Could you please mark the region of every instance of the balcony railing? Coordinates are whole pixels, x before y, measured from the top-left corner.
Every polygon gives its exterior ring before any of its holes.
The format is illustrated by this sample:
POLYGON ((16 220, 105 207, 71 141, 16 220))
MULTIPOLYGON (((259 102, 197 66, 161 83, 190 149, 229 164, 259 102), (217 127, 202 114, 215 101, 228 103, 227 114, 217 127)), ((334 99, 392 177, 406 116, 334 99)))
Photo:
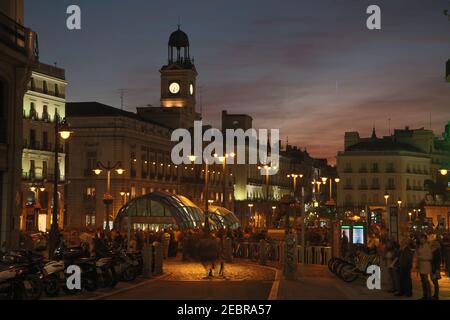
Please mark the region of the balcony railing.
POLYGON ((31 30, 19 24, 15 21, 0 11, 0 42, 4 44, 12 49, 20 52, 29 58, 37 62, 39 58, 39 51, 38 47, 37 34, 31 30))
MULTIPOLYGON (((50 173, 45 173, 37 174, 36 172, 32 171, 23 171, 22 174, 22 179, 28 181, 54 181, 54 174, 50 173)), ((65 178, 65 176, 60 174, 59 177, 58 181, 60 182, 64 182, 65 178)))

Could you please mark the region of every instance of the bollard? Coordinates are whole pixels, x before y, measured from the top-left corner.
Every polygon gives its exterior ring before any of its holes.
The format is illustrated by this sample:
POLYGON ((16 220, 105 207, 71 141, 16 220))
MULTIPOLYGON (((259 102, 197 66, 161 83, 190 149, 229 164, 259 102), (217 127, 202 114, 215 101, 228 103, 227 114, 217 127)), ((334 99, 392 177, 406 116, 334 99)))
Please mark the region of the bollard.
POLYGON ((152 246, 145 244, 143 250, 142 254, 143 260, 143 277, 147 278, 151 278, 152 276, 153 253, 152 246))
POLYGON ((223 252, 224 260, 229 263, 232 263, 233 261, 233 255, 232 244, 232 240, 229 238, 225 238, 223 244, 223 252))
POLYGON ((261 239, 259 243, 259 264, 262 265, 266 265, 267 261, 267 254, 268 248, 267 242, 263 239, 261 239))
POLYGON ((283 274, 287 280, 293 280, 297 278, 297 270, 298 266, 297 261, 298 261, 297 240, 297 236, 294 234, 290 234, 285 236, 284 255, 283 274))
POLYGON ((162 246, 160 242, 153 242, 154 260, 153 274, 155 275, 159 275, 163 273, 163 250, 162 246))

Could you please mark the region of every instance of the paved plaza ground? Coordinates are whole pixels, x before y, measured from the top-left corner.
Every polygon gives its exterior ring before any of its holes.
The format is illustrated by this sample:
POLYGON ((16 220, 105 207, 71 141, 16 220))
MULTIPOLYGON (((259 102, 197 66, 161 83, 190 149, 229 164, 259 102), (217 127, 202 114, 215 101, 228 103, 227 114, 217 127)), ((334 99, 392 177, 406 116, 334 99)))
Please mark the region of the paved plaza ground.
MULTIPOLYGON (((185 299, 192 300, 214 300, 218 299, 231 300, 277 299, 282 300, 309 300, 313 299, 330 300, 413 300, 421 297, 420 284, 416 275, 413 275, 414 283, 414 295, 410 298, 397 297, 383 290, 368 290, 363 279, 350 283, 346 283, 329 272, 326 266, 306 266, 304 276, 294 280, 284 280, 280 271, 270 266, 260 266, 254 263, 239 261, 225 265, 225 277, 216 276, 212 278, 207 278, 205 269, 200 263, 192 262, 183 262, 177 259, 172 259, 164 262, 164 275, 150 279, 140 278, 133 282, 129 283, 120 282, 115 289, 100 289, 93 293, 85 293, 72 296, 63 296, 55 299, 64 299, 121 300, 172 300, 185 299)), ((450 300, 450 279, 446 277, 440 280, 441 290, 441 299, 450 300)))

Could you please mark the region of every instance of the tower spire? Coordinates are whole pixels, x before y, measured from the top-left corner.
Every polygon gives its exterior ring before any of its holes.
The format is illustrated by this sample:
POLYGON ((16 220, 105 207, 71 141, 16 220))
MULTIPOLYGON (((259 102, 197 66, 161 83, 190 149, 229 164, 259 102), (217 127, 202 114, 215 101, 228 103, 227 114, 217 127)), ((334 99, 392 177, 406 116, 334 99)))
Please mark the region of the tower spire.
POLYGON ((377 139, 375 126, 375 122, 373 125, 373 129, 371 138, 373 139, 377 139))

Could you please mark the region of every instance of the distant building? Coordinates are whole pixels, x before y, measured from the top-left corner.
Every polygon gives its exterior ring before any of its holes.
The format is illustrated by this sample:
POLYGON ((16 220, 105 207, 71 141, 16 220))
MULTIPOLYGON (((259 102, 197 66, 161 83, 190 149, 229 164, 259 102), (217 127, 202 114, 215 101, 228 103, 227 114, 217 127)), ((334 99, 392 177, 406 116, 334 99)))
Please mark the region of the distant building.
POLYGON ((337 170, 341 181, 338 187, 338 206, 346 208, 384 207, 386 205, 384 195, 389 194, 388 205, 396 205, 398 200, 402 201, 402 206, 411 208, 419 206, 427 193, 426 186, 429 181, 434 182, 438 179, 440 168, 450 165, 450 141, 448 137, 448 125, 443 138, 436 137, 432 131, 423 128, 417 129, 406 128, 401 130, 395 130, 392 135, 378 138, 374 129, 371 138, 361 138, 358 132, 346 132, 345 137, 345 150, 337 154, 337 170))
POLYGON ((28 89, 24 96, 23 109, 23 141, 22 164, 22 201, 21 230, 32 231, 45 231, 50 229, 53 201, 54 169, 54 150, 58 147, 59 157, 58 162, 60 187, 58 191, 59 211, 58 222, 62 228, 64 224, 64 201, 65 163, 66 154, 62 143, 55 143, 55 120, 61 121, 65 116, 65 93, 66 89, 65 70, 56 67, 40 63, 33 69, 31 78, 28 84, 28 89))
MULTIPOLYGON (((159 124, 132 112, 125 111, 95 102, 67 103, 67 118, 74 132, 73 136, 69 139, 68 184, 67 204, 68 226, 78 228, 101 227, 106 218, 103 197, 106 191, 106 172, 98 176, 94 174, 98 162, 114 164, 118 162, 125 171, 122 176, 112 171, 111 180, 111 194, 114 198, 109 221, 112 222, 120 208, 129 200, 156 191, 163 191, 186 196, 196 203, 200 208, 204 208, 204 166, 185 165, 175 166, 171 160, 171 151, 174 144, 170 139, 172 129, 159 124)), ((221 165, 209 166, 209 190, 208 198, 220 204, 223 196, 223 183, 221 165)), ((229 178, 227 206, 232 209, 232 179, 229 178)), ((139 228, 153 227, 140 225, 139 228)))
POLYGON ((0 5, 0 137, 0 249, 4 246, 8 248, 15 247, 19 244, 20 206, 22 143, 22 116, 23 96, 26 91, 26 87, 31 75, 31 69, 38 61, 37 35, 31 30, 24 27, 23 6, 23 0, 1 0, 0 5))
MULTIPOLYGON (((279 216, 280 207, 281 200, 293 199, 294 191, 293 179, 287 176, 291 174, 302 174, 303 178, 298 178, 296 182, 296 195, 299 196, 303 186, 304 194, 304 199, 310 201, 312 198, 310 181, 313 171, 313 160, 306 152, 292 146, 287 145, 285 149, 280 151, 278 174, 270 175, 266 180, 266 175, 262 175, 257 164, 236 164, 232 165, 232 170, 235 182, 234 187, 235 211, 244 225, 250 224, 255 225, 251 218, 257 217, 261 220, 258 227, 272 227, 275 218, 279 216)), ((251 116, 244 114, 231 114, 226 111, 222 111, 222 131, 229 129, 241 129, 245 131, 249 129, 253 128, 253 120, 251 116)), ((248 154, 248 145, 246 151, 248 154)))

